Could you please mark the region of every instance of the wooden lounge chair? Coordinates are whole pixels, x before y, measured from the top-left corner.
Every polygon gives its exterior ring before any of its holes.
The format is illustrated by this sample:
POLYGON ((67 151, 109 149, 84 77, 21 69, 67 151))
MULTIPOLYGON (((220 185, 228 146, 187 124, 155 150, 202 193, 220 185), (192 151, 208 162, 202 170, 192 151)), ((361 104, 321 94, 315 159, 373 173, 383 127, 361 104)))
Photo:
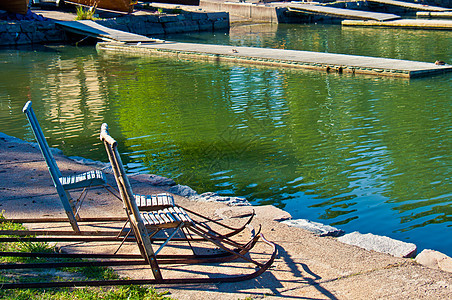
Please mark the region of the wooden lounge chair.
POLYGON ((109 191, 104 173, 100 170, 94 170, 80 174, 64 176, 61 173, 44 136, 32 107, 32 102, 28 101, 24 106, 23 111, 26 115, 46 163, 56 190, 72 227, 75 232, 81 232, 77 223, 78 213, 84 199, 90 187, 99 186, 105 187, 109 191), (69 190, 82 189, 83 190, 75 202, 71 197, 69 190))
MULTIPOLYGON (((210 242, 213 246, 231 254, 234 257, 238 257, 254 264, 260 270, 255 272, 251 276, 256 276, 264 271, 270 266, 271 262, 274 258, 276 251, 273 244, 264 240, 274 248, 272 257, 267 264, 261 264, 237 251, 237 248, 242 249, 246 247, 225 236, 211 230, 199 223, 195 223, 185 211, 183 208, 176 206, 171 206, 161 209, 141 207, 140 209, 135 198, 129 181, 124 169, 117 147, 117 143, 109 134, 107 124, 104 123, 101 128, 100 139, 104 142, 106 149, 125 208, 132 229, 135 236, 141 253, 150 266, 156 283, 171 283, 171 281, 163 278, 156 255, 170 242, 177 232, 181 232, 189 239, 183 230, 186 230, 189 234, 198 236, 205 241, 210 242), (154 251, 151 242, 151 238, 158 232, 166 229, 172 229, 172 233, 156 251, 154 251)), ((188 280, 187 282, 201 282, 197 280, 192 281, 188 280)), ((215 281, 223 281, 221 278, 215 281)), ((212 280, 208 280, 205 282, 212 282, 212 280)), ((244 276, 240 276, 236 278, 241 278, 244 276)))

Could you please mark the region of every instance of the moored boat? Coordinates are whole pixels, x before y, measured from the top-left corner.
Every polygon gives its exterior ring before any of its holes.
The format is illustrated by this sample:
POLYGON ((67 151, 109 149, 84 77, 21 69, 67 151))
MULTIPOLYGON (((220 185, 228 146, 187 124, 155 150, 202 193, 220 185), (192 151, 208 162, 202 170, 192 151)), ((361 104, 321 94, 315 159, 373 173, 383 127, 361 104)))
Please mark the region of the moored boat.
POLYGON ((9 12, 22 14, 26 14, 28 10, 28 6, 29 0, 0 0, 0 10, 4 10, 9 12))
POLYGON ((68 3, 77 4, 87 6, 93 6, 97 1, 97 8, 121 12, 130 13, 133 11, 133 7, 136 2, 137 1, 127 0, 100 0, 96 1, 90 0, 67 0, 64 2, 68 3))

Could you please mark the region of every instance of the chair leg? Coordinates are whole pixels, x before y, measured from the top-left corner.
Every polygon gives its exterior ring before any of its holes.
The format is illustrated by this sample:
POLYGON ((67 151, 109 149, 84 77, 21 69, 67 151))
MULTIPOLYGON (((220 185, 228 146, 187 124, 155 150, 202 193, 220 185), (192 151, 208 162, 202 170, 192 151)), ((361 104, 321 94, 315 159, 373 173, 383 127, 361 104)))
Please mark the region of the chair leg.
POLYGON ((130 230, 123 239, 117 249, 114 253, 114 254, 118 254, 117 253, 125 242, 129 236, 132 231, 133 230, 130 230))
POLYGON ((118 199, 122 202, 122 199, 116 194, 120 192, 119 191, 109 184, 107 182, 106 184, 101 186, 108 192, 118 199), (112 192, 115 191, 116 193, 112 192))
POLYGON ((190 233, 185 227, 186 232, 187 230, 188 235, 190 235, 190 239, 187 237, 187 235, 183 229, 185 228, 182 228, 181 232, 182 232, 184 236, 187 241, 188 244, 194 255, 196 255, 195 249, 193 247, 190 241, 191 238, 192 240, 193 238, 190 233))

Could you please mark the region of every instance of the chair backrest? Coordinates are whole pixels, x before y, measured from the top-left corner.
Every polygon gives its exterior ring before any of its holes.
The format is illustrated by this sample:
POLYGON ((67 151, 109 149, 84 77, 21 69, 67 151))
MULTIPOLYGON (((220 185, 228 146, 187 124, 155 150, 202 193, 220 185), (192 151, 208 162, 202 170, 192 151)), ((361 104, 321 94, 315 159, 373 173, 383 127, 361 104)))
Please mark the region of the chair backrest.
POLYGON ((158 266, 148 233, 136 202, 134 198, 131 185, 125 172, 124 167, 117 148, 117 142, 109 135, 108 126, 105 122, 101 127, 100 138, 104 143, 114 174, 118 188, 132 228, 136 237, 139 249, 150 265, 151 265, 152 271, 157 281, 162 280, 162 276, 160 272, 160 268, 158 266))
POLYGON ((78 232, 80 231, 75 217, 73 209, 69 200, 69 198, 60 181, 61 173, 52 154, 47 142, 38 122, 35 114, 32 108, 32 102, 28 101, 23 108, 23 111, 26 115, 43 156, 46 162, 48 169, 57 192, 60 199, 74 231, 78 232))

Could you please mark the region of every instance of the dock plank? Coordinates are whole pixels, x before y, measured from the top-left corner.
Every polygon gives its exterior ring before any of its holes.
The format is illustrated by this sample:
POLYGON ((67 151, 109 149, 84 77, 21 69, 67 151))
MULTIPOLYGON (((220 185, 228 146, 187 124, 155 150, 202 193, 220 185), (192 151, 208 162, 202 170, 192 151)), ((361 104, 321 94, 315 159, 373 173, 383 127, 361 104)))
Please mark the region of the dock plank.
POLYGON ((382 76, 404 77, 408 78, 425 76, 430 74, 452 72, 452 65, 436 65, 432 63, 383 58, 338 54, 305 51, 249 47, 238 47, 223 45, 184 43, 163 41, 136 45, 126 45, 111 43, 98 43, 97 47, 99 51, 110 51, 130 53, 134 55, 172 56, 181 59, 190 59, 216 62, 220 61, 282 67, 322 70, 343 73, 366 74, 382 76))
POLYGON ((400 20, 395 20, 380 22, 369 20, 365 21, 359 20, 345 20, 341 22, 342 26, 353 26, 376 27, 386 27, 401 28, 412 29, 435 30, 452 30, 452 20, 439 20, 417 19, 402 19, 400 20))
POLYGON ((366 0, 369 2, 400 7, 416 11, 426 11, 439 12, 452 11, 452 9, 445 8, 436 6, 432 6, 420 4, 413 3, 409 2, 392 0, 366 0))
POLYGON ((335 17, 347 19, 362 20, 372 20, 383 21, 399 19, 402 17, 394 14, 381 13, 366 11, 355 10, 338 8, 325 6, 305 4, 291 3, 287 6, 290 10, 295 11, 318 14, 335 17))
POLYGON ((89 20, 80 20, 78 21, 57 21, 56 23, 65 30, 84 35, 92 37, 106 41, 111 41, 127 43, 148 42, 154 41, 154 39, 144 36, 127 32, 122 31, 109 28, 96 23, 96 22, 89 20))
POLYGON ((444 12, 417 12, 416 15, 417 18, 433 18, 448 19, 452 19, 452 11, 448 11, 444 12))

